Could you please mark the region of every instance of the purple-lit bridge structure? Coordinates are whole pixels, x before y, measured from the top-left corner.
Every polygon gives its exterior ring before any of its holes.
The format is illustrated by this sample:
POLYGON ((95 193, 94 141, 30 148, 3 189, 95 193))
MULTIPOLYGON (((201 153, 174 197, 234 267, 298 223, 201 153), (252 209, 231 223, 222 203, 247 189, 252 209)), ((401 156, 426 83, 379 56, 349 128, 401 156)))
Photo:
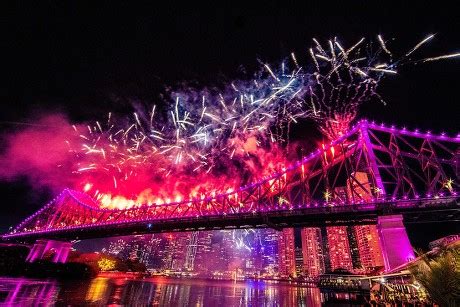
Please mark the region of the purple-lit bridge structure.
POLYGON ((386 270, 391 270, 414 256, 405 228, 404 223, 460 221, 459 183, 460 175, 460 135, 454 137, 404 129, 381 125, 362 120, 345 135, 313 152, 294 164, 254 183, 240 187, 231 192, 164 204, 145 204, 125 209, 102 209, 89 195, 67 189, 45 206, 1 238, 23 242, 35 242, 28 257, 29 262, 40 259, 51 250, 55 251, 53 262, 66 262, 71 240, 160 232, 272 227, 276 229, 287 227, 312 227, 369 224, 377 224, 386 270))

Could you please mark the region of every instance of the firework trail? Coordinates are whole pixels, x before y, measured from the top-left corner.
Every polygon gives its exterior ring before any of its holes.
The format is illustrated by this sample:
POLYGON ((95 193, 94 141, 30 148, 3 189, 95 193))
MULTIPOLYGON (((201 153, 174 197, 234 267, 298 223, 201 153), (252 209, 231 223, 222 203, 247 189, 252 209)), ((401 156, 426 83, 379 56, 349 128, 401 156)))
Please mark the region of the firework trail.
POLYGON ((95 196, 105 208, 125 208, 142 204, 160 204, 225 191, 280 169, 286 162, 287 143, 290 125, 304 119, 310 119, 316 122, 320 131, 329 139, 334 139, 345 133, 356 116, 360 105, 373 99, 385 103, 377 91, 378 84, 385 75, 397 73, 397 68, 408 63, 426 62, 458 57, 459 53, 414 60, 410 58, 421 47, 432 39, 433 35, 426 37, 402 56, 396 59, 384 38, 379 35, 376 41, 379 48, 372 53, 372 43, 366 44, 364 37, 347 49, 335 38, 323 44, 313 38, 314 45, 305 53, 306 65, 302 67, 294 53, 276 69, 267 64, 250 80, 232 81, 221 90, 211 89, 198 90, 190 88, 172 92, 168 100, 144 110, 138 109, 127 122, 118 120, 110 112, 105 120, 86 126, 73 126, 74 136, 66 140, 71 158, 64 167, 75 179, 73 185, 95 196))

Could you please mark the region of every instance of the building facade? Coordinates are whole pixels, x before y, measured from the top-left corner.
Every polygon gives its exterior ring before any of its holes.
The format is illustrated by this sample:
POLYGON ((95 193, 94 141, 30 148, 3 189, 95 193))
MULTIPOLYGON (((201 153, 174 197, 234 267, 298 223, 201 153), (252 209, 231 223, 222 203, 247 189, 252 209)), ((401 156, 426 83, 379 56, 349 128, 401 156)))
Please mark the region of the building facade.
POLYGON ((279 234, 278 240, 279 262, 279 272, 280 276, 285 278, 288 277, 296 277, 296 270, 295 251, 294 232, 294 228, 284 228, 279 234))
POLYGON ((376 225, 360 225, 358 226, 354 226, 355 231, 358 245, 361 266, 367 271, 384 266, 383 258, 379 240, 378 233, 376 225))
POLYGON ((343 269, 349 271, 353 271, 353 267, 348 238, 346 226, 336 226, 332 227, 327 227, 327 237, 331 270, 332 271, 339 269, 343 269))
POLYGON ((323 274, 325 271, 324 252, 320 228, 302 228, 301 232, 302 244, 303 268, 305 276, 314 277, 323 274))

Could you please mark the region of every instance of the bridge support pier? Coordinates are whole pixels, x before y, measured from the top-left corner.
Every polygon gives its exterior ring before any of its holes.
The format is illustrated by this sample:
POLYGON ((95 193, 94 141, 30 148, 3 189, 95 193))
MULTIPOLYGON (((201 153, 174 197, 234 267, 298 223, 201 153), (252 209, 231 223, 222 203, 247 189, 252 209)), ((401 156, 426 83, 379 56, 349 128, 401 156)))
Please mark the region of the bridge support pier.
POLYGON ((406 230, 403 223, 403 215, 390 215, 388 216, 379 216, 377 222, 378 234, 384 261, 385 271, 389 271, 415 258, 414 252, 409 240, 406 230))
POLYGON ((71 247, 71 242, 66 242, 51 240, 37 240, 31 249, 26 259, 27 262, 34 262, 43 259, 48 252, 54 252, 50 260, 55 263, 66 263, 71 247))

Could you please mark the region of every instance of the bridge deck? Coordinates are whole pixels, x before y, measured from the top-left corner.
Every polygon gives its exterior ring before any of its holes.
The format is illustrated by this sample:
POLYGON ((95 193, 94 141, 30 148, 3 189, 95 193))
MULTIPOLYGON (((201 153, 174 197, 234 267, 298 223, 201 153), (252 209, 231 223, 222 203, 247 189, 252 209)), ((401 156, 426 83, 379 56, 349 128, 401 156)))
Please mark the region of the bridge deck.
POLYGON ((168 232, 249 228, 273 228, 279 230, 286 227, 310 227, 356 225, 377 224, 377 216, 396 214, 403 214, 405 223, 419 223, 453 221, 460 221, 460 197, 448 197, 440 199, 409 201, 400 201, 392 203, 382 203, 319 207, 296 208, 291 210, 283 210, 260 213, 229 215, 224 218, 220 216, 212 216, 158 220, 140 220, 136 221, 90 225, 83 227, 68 227, 54 230, 18 233, 4 235, 3 239, 26 242, 32 242, 37 239, 79 240, 83 239, 142 234, 168 232))

